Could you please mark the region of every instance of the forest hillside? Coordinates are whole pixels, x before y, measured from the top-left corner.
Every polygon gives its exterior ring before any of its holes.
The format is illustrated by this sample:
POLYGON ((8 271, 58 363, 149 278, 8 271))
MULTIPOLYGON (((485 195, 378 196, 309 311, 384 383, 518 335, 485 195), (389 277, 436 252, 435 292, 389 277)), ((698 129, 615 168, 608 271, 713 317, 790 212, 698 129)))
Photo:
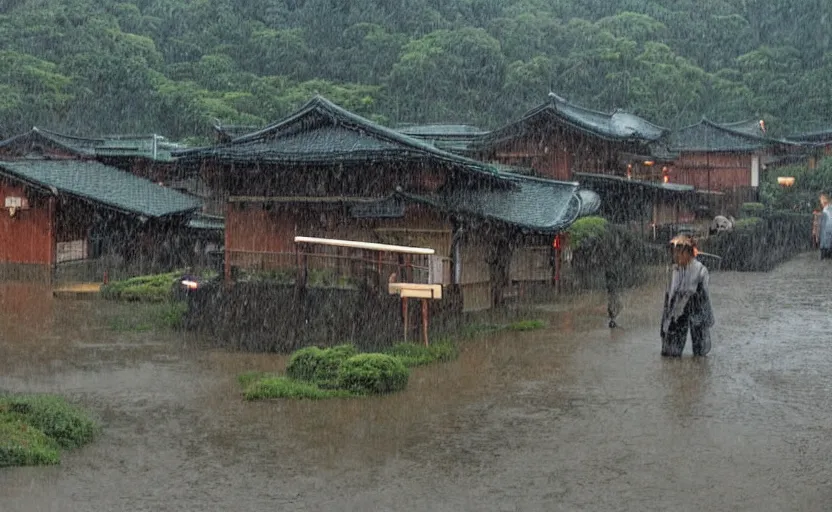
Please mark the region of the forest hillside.
POLYGON ((832 127, 832 49, 829 44, 832 3, 825 0, 257 0, 238 1, 220 0, 1 0, 0 5, 0 136, 8 136, 36 125, 81 135, 160 132, 173 139, 207 135, 213 122, 260 125, 282 117, 318 92, 347 108, 387 124, 435 122, 471 123, 487 129, 502 124, 545 100, 549 90, 599 111, 623 107, 671 129, 695 122, 704 116, 722 123, 761 116, 773 132, 796 132, 832 127))

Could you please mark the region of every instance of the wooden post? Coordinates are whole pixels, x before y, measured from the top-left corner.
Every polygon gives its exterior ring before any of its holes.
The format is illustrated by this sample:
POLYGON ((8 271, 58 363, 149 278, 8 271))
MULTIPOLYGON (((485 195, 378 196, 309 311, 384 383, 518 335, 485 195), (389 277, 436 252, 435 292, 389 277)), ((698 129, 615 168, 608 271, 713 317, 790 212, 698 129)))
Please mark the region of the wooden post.
MULTIPOLYGON (((229 229, 224 229, 224 282, 226 286, 231 285, 231 251, 229 229)), ((233 219, 233 210, 232 205, 229 201, 226 205, 226 213, 225 217, 226 221, 233 219)))
POLYGON ((407 297, 402 297, 402 308, 404 331, 404 342, 407 342, 407 338, 409 327, 408 299, 407 297))
POLYGON ((428 338, 428 317, 429 313, 428 300, 424 298, 422 300, 422 322, 423 340, 426 347, 429 345, 428 338))

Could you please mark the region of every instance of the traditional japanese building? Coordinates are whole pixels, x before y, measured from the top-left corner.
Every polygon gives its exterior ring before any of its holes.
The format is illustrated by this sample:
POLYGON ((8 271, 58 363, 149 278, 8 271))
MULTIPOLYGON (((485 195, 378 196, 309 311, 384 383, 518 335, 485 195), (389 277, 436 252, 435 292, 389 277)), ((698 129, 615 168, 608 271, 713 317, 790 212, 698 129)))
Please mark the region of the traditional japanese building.
POLYGON ((600 198, 600 214, 612 222, 628 226, 633 230, 653 239, 663 238, 682 229, 690 229, 697 222, 697 209, 703 202, 693 186, 659 181, 649 181, 629 179, 625 177, 586 173, 576 173, 575 177, 584 188, 596 192, 600 198))
POLYGON ((551 93, 548 101, 524 114, 521 118, 505 126, 481 136, 469 144, 467 151, 473 157, 480 160, 530 168, 539 176, 570 181, 573 172, 620 175, 635 174, 640 176, 651 173, 657 163, 657 154, 663 154, 660 147, 668 131, 636 115, 620 110, 609 113, 596 111, 575 104, 551 93))
POLYGON ((811 169, 816 168, 819 160, 832 155, 832 130, 821 130, 819 131, 807 132, 793 135, 786 137, 786 140, 800 145, 801 149, 797 154, 782 158, 775 163, 781 165, 801 164, 806 166, 811 169))
POLYGON ((525 271, 525 278, 546 281, 552 279, 551 248, 553 237, 580 216, 598 207, 591 193, 580 194, 577 183, 535 179, 503 172, 497 167, 452 153, 421 140, 381 126, 346 110, 319 96, 288 117, 265 128, 217 146, 174 152, 183 165, 198 169, 210 185, 226 203, 225 260, 226 278, 231 279, 236 270, 292 268, 297 258, 294 236, 310 236, 433 248, 444 269, 433 277, 460 293, 464 310, 489 308, 511 281, 513 256, 525 250, 538 251, 534 271, 525 271))
POLYGON ((0 161, 0 201, 4 208, 0 217, 0 263, 44 268, 50 280, 67 263, 97 260, 108 257, 124 268, 136 264, 141 268, 171 268, 188 262, 180 259, 189 254, 185 232, 192 213, 201 207, 199 200, 93 160, 30 158, 0 161))
POLYGON ((670 173, 669 182, 691 185, 700 190, 724 192, 746 192, 749 200, 754 200, 762 171, 767 164, 793 151, 798 145, 787 141, 771 138, 766 135, 762 121, 748 121, 720 124, 704 119, 698 123, 681 129, 671 135, 670 150, 677 155, 670 173))

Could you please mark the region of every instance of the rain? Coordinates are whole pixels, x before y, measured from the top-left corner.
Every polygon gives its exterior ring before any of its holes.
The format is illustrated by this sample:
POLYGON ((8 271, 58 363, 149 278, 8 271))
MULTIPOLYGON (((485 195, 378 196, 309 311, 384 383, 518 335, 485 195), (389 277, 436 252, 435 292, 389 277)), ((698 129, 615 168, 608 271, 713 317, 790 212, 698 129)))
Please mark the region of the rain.
POLYGON ((573 511, 828 510, 831 496, 832 287, 832 52, 829 27, 832 4, 781 0, 561 0, 335 1, 13 0, 0 7, 0 511, 225 510, 416 510, 573 511))

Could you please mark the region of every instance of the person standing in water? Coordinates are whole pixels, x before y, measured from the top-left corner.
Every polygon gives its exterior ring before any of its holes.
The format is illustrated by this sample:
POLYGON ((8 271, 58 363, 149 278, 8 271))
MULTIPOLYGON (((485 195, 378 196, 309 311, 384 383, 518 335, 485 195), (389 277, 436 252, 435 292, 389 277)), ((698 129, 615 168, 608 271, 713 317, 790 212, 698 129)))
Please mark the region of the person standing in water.
POLYGON ((681 357, 686 344, 688 331, 691 332, 693 355, 698 356, 706 356, 711 348, 710 328, 714 325, 714 317, 709 295, 709 274, 706 266, 696 259, 697 251, 695 241, 688 235, 678 235, 670 241, 673 263, 670 282, 664 297, 664 305, 661 323, 662 357, 681 357))
POLYGON ((819 196, 822 209, 819 222, 819 237, 820 259, 832 259, 832 207, 828 194, 824 193, 819 196))

